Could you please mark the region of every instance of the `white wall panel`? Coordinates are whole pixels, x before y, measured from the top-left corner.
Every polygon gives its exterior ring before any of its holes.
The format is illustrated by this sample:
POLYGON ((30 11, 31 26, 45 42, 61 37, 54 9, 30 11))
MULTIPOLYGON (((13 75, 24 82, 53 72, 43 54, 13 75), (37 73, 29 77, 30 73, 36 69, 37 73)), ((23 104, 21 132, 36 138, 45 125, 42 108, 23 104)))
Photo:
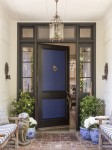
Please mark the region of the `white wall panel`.
POLYGON ((104 72, 104 66, 103 68, 104 64, 103 63, 104 59, 104 55, 103 40, 103 32, 102 21, 98 21, 96 24, 96 96, 99 98, 103 98, 103 89, 104 83, 102 81, 102 76, 104 72))
POLYGON ((10 53, 11 65, 11 71, 10 69, 11 73, 11 81, 10 88, 11 100, 12 100, 16 99, 17 95, 17 22, 13 21, 11 23, 11 49, 10 53))
POLYGON ((107 61, 108 65, 108 79, 101 82, 104 82, 104 91, 103 89, 104 94, 104 98, 106 106, 105 111, 106 109, 106 115, 108 115, 109 116, 112 110, 112 8, 110 8, 110 11, 109 9, 107 13, 104 17, 103 20, 103 24, 104 40, 103 46, 104 48, 104 56, 105 54, 104 61, 104 65, 107 61))
MULTIPOLYGON (((6 112, 7 114, 10 106, 10 95, 9 88, 10 88, 9 86, 11 81, 10 80, 6 80, 5 77, 5 72, 4 67, 5 69, 5 63, 7 62, 9 65, 9 71, 10 69, 10 21, 8 17, 6 16, 4 12, 0 13, 0 106, 2 106, 6 112)), ((10 71, 9 72, 10 74, 10 71)))

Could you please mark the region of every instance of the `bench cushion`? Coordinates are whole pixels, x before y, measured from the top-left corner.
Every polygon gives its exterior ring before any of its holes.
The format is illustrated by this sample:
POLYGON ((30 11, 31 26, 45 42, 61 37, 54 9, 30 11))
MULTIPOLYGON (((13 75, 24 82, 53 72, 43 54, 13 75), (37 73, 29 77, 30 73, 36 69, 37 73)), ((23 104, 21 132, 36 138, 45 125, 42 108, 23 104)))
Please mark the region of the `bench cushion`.
POLYGON ((1 144, 6 140, 9 135, 11 135, 12 132, 13 134, 13 130, 14 132, 17 126, 17 124, 8 124, 6 125, 1 125, 0 128, 0 132, 1 134, 5 134, 5 136, 1 137, 0 138, 0 144, 1 144))
POLYGON ((107 134, 112 140, 112 125, 108 124, 104 124, 100 125, 100 127, 105 134, 107 134))

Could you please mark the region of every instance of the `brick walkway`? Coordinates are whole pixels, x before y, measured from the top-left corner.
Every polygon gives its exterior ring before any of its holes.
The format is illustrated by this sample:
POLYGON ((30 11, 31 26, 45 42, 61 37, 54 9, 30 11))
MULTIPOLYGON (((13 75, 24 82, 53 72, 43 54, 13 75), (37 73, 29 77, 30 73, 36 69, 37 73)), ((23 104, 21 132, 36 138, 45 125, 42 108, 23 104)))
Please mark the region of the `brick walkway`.
MULTIPOLYGON (((19 146, 18 150, 98 150, 98 145, 95 145, 90 141, 83 140, 80 136, 79 132, 76 132, 75 129, 75 109, 73 108, 70 112, 70 126, 68 127, 61 128, 56 127, 43 129, 38 129, 37 134, 35 138, 31 140, 31 144, 27 146, 21 147, 23 146, 19 146)), ((9 145, 6 149, 5 147, 4 150, 14 150, 14 147, 9 147, 9 145)), ((105 150, 107 150, 106 148, 105 150)))
MULTIPOLYGON (((73 131, 69 130, 71 131, 62 131, 58 132, 60 131, 55 132, 51 131, 53 132, 45 131, 40 131, 37 133, 37 137, 35 137, 35 138, 31 140, 31 144, 27 146, 21 147, 23 146, 19 146, 18 150, 98 150, 98 145, 93 145, 91 141, 87 141, 82 139, 79 134, 79 132, 76 132, 72 130, 73 131)), ((11 147, 6 147, 8 148, 4 148, 4 150, 12 150, 15 148, 11 147)))

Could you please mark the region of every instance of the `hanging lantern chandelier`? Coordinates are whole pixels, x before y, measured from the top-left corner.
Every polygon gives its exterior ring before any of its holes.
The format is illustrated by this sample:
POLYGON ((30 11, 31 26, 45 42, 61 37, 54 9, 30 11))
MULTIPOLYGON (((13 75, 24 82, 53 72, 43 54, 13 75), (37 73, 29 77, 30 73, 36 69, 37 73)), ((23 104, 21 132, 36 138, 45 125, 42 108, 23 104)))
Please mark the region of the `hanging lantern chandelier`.
POLYGON ((56 11, 55 15, 52 20, 51 20, 49 25, 50 29, 50 40, 53 41, 62 41, 63 40, 63 36, 64 32, 63 34, 64 26, 62 19, 61 21, 59 14, 58 16, 57 8, 57 4, 58 0, 54 0, 56 1, 56 11))

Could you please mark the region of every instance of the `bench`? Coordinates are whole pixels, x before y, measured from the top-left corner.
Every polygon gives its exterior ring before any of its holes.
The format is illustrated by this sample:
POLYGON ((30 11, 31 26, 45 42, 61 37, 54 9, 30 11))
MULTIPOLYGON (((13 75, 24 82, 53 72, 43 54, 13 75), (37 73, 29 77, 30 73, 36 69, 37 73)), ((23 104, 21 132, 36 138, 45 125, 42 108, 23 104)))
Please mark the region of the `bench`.
POLYGON ((0 150, 2 150, 4 147, 9 141, 10 140, 12 140, 15 147, 16 150, 18 147, 18 118, 16 117, 10 117, 8 118, 5 114, 5 113, 1 107, 0 109, 0 150), (8 121, 12 121, 12 123, 10 122, 8 121))
POLYGON ((112 125, 108 124, 104 124, 100 125, 100 131, 99 140, 100 138, 99 144, 99 148, 102 150, 104 148, 112 148, 112 125), (103 136, 108 140, 108 144, 107 142, 103 142, 103 138, 104 140, 103 136))
MULTIPOLYGON (((106 148, 107 149, 112 148, 112 124, 108 123, 104 123, 106 124, 100 124, 99 133, 99 149, 101 150, 106 148)), ((100 121, 102 122, 101 119, 100 121)))

